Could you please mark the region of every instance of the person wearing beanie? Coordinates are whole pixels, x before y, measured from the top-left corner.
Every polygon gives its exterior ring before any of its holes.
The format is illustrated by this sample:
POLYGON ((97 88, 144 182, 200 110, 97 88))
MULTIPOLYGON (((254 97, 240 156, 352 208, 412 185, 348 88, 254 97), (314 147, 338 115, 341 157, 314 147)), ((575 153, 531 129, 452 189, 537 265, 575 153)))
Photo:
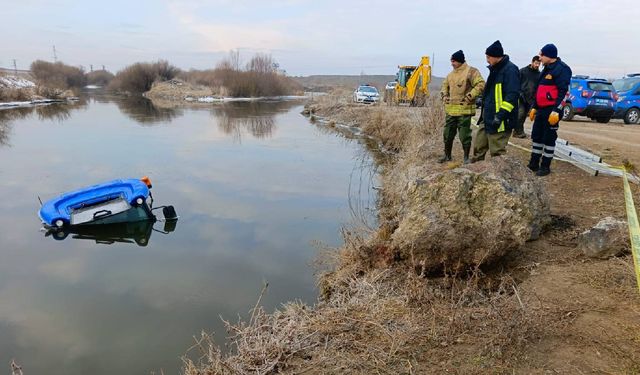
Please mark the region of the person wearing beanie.
POLYGON ((518 120, 516 125, 513 130, 513 137, 520 138, 528 138, 524 131, 524 123, 531 108, 532 108, 535 98, 536 89, 540 73, 539 68, 541 63, 538 55, 534 55, 530 64, 520 70, 520 82, 521 82, 519 103, 518 110, 518 120))
POLYGON ((444 139, 444 155, 438 162, 443 163, 452 160, 452 150, 456 132, 462 145, 464 155, 463 160, 465 164, 470 163, 469 155, 472 142, 471 118, 476 112, 475 100, 482 94, 484 86, 484 81, 478 69, 470 66, 465 62, 464 52, 460 50, 452 54, 451 59, 451 64, 453 71, 449 73, 443 82, 441 90, 441 94, 445 107, 445 124, 443 133, 444 139))
POLYGON ((476 135, 474 146, 474 162, 483 160, 488 150, 492 156, 499 156, 506 153, 506 147, 513 127, 517 121, 518 107, 518 101, 520 90, 520 82, 519 71, 516 65, 511 62, 508 55, 505 55, 500 41, 496 41, 487 48, 485 52, 489 71, 489 76, 486 83, 483 96, 483 105, 478 123, 480 127, 476 135))
POLYGON ((531 136, 532 140, 532 150, 528 167, 539 176, 547 176, 550 172, 550 167, 554 154, 557 132, 562 111, 562 103, 568 90, 572 74, 571 68, 559 58, 556 46, 552 44, 547 44, 541 48, 539 56, 544 67, 539 77, 533 106, 529 113, 529 117, 533 123, 531 136))

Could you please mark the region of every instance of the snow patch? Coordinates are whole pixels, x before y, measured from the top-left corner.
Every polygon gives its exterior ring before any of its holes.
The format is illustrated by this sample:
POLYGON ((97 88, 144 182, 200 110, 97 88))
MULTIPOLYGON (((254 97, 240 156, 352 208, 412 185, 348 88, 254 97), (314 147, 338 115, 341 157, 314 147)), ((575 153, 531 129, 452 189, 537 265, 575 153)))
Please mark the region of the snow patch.
POLYGON ((34 82, 20 77, 10 76, 0 77, 0 87, 21 89, 22 88, 31 88, 36 86, 34 82))

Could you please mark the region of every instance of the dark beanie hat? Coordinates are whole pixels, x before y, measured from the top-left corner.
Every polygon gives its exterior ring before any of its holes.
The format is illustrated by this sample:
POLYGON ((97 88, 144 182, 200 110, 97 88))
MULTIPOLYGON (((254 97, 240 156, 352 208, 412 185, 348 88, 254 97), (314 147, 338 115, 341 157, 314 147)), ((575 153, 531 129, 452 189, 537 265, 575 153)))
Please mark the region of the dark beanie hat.
POLYGON ((459 50, 452 54, 451 59, 452 60, 460 63, 464 63, 465 62, 465 58, 464 54, 462 50, 459 50))
POLYGON ((558 54, 557 47, 553 44, 547 44, 541 48, 541 55, 551 58, 557 58, 558 54))
POLYGON ((504 55, 504 51, 502 46, 499 40, 497 40, 487 48, 485 54, 492 57, 503 57, 504 55))

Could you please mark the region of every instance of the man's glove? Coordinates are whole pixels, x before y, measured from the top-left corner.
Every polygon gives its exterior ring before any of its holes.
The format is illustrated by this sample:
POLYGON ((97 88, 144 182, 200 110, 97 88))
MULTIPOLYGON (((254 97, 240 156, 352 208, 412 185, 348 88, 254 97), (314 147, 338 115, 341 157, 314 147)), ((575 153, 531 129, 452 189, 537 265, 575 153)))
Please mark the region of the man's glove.
POLYGON ((557 125, 560 120, 560 116, 558 112, 553 111, 549 116, 548 121, 551 126, 553 126, 557 125))
POLYGON ((532 108, 529 112, 528 116, 531 121, 534 121, 536 113, 536 109, 534 108, 532 108))

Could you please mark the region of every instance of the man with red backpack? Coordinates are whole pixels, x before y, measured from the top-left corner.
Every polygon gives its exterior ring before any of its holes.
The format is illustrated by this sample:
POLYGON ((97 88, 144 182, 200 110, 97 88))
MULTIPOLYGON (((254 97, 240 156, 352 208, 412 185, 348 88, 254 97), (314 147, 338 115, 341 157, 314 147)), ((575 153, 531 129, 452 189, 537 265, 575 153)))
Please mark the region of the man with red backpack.
POLYGON ((532 149, 531 156, 528 166, 538 176, 547 176, 550 172, 550 165, 553 158, 558 129, 562 111, 562 103, 568 90, 572 73, 571 68, 559 58, 556 46, 552 44, 546 44, 540 51, 540 60, 544 67, 537 84, 536 94, 532 109, 529 113, 529 118, 534 122, 531 135, 532 141, 532 149))

